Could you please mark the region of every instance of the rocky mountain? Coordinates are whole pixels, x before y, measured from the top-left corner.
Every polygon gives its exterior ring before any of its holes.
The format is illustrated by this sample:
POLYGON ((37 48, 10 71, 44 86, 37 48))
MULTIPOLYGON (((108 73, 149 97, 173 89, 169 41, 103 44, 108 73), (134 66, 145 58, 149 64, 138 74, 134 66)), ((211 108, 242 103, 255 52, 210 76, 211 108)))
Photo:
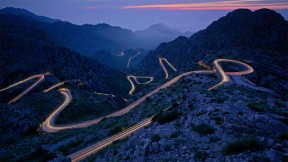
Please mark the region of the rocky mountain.
POLYGON ((141 71, 146 74, 163 75, 163 73, 159 64, 158 57, 163 57, 169 60, 175 67, 181 71, 196 70, 200 68, 197 62, 200 61, 204 61, 207 65, 211 65, 212 61, 217 58, 224 58, 244 60, 254 68, 255 72, 248 77, 257 84, 269 88, 273 89, 279 93, 284 93, 288 88, 287 68, 288 34, 288 23, 281 15, 274 11, 267 9, 261 9, 253 12, 247 9, 238 9, 215 21, 205 29, 196 33, 189 38, 179 37, 171 42, 163 43, 150 53, 146 57, 135 71, 141 71))
MULTIPOLYGON (((7 14, 15 15, 16 20, 8 20, 16 22, 27 22, 20 25, 24 25, 27 27, 32 26, 46 33, 51 41, 55 42, 57 45, 74 50, 84 55, 91 56, 99 61, 104 61, 102 64, 108 65, 114 68, 123 69, 124 65, 125 64, 120 62, 126 62, 129 58, 119 60, 119 58, 110 57, 110 55, 105 55, 104 51, 109 52, 112 56, 117 55, 121 52, 130 49, 143 49, 141 57, 136 58, 138 64, 146 54, 146 50, 156 48, 161 43, 170 41, 181 35, 188 36, 192 35, 191 31, 183 33, 179 31, 162 24, 156 24, 142 31, 133 32, 130 30, 115 26, 111 26, 108 24, 102 24, 92 25, 88 24, 82 25, 76 25, 68 22, 50 18, 43 16, 39 16, 24 9, 8 7, 0 10, 0 14, 4 15, 7 14)), ((134 66, 135 61, 133 63, 134 66)))
POLYGON ((3 84, 12 83, 12 77, 14 80, 18 76, 26 76, 33 73, 44 73, 48 71, 56 75, 61 80, 77 79, 87 83, 87 86, 91 89, 102 91, 117 93, 126 93, 129 86, 128 83, 121 86, 117 80, 126 80, 126 76, 122 73, 103 66, 96 61, 71 50, 56 45, 49 35, 39 28, 43 24, 32 19, 10 15, 0 15, 1 37, 1 72, 0 83, 3 84), (111 82, 107 80, 115 80, 115 84, 111 82), (23 23, 16 23, 21 22, 23 23))
POLYGON ((159 23, 151 26, 144 30, 140 31, 135 31, 134 34, 141 39, 144 44, 143 47, 153 48, 157 47, 160 43, 164 42, 168 42, 173 40, 179 36, 183 35, 184 36, 189 37, 193 34, 191 32, 187 32, 183 33, 180 31, 176 29, 173 29, 168 26, 161 23, 159 23))
POLYGON ((37 132, 38 127, 60 102, 61 103, 63 98, 60 93, 56 89, 50 93, 43 93, 44 90, 59 82, 66 81, 63 87, 69 88, 72 93, 73 97, 72 105, 69 110, 60 121, 64 123, 73 121, 75 117, 80 121, 98 117, 117 110, 127 104, 122 97, 126 95, 129 91, 130 86, 125 74, 121 72, 102 65, 95 60, 64 47, 58 46, 47 32, 42 30, 43 23, 27 17, 19 16, 8 14, 0 14, 0 64, 1 68, 0 83, 1 89, 7 86, 36 74, 43 74, 48 72, 51 75, 46 75, 44 83, 37 87, 31 92, 26 95, 18 102, 12 105, 6 103, 34 82, 31 81, 5 92, 1 92, 0 97, 0 103, 1 111, 0 118, 2 122, 0 126, 2 131, 1 136, 1 144, 11 143, 37 132), (93 92, 100 92, 114 95, 113 96, 102 97, 93 92))

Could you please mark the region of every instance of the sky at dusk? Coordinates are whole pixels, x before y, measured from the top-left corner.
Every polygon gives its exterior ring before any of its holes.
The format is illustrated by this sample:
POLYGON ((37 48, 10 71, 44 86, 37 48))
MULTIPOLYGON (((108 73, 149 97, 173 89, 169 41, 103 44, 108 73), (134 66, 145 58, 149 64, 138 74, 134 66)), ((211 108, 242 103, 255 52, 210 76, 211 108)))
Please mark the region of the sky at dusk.
POLYGON ((162 23, 182 31, 190 31, 195 32, 205 28, 213 21, 225 15, 232 10, 239 8, 248 8, 252 10, 263 8, 273 9, 282 15, 287 21, 288 17, 288 0, 228 0, 224 1, 216 0, 176 0, 178 1, 172 0, 0 0, 0 8, 9 7, 13 7, 26 9, 38 15, 40 15, 63 20, 76 24, 90 24, 107 23, 114 26, 118 26, 134 30, 142 30, 153 24, 162 23))

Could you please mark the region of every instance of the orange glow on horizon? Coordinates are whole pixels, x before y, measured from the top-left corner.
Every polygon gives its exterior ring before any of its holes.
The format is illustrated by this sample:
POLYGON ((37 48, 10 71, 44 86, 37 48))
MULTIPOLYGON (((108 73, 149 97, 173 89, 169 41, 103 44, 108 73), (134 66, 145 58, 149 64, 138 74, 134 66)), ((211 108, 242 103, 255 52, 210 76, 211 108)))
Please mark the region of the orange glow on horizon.
POLYGON ((253 10, 262 9, 260 8, 279 9, 288 9, 288 3, 284 2, 262 2, 260 5, 261 0, 245 0, 241 1, 229 1, 209 2, 188 3, 172 4, 150 4, 146 5, 128 6, 121 7, 124 9, 153 9, 172 10, 232 10, 240 8, 247 8, 253 10))

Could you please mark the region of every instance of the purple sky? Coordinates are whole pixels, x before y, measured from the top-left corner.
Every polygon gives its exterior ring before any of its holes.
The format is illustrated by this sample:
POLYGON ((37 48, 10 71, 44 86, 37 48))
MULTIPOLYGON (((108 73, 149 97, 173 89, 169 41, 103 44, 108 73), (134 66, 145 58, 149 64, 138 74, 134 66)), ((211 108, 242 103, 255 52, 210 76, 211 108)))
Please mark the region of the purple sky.
POLYGON ((225 15, 232 10, 236 8, 249 8, 253 10, 266 7, 275 10, 284 16, 287 21, 288 17, 288 4, 287 0, 237 0, 219 1, 221 0, 176 0, 114 0, 1 0, 0 5, 1 8, 8 7, 12 7, 23 8, 35 13, 41 15, 68 21, 75 24, 83 24, 87 23, 92 24, 103 23, 107 23, 111 25, 127 28, 133 30, 142 30, 153 24, 162 23, 182 31, 190 31, 194 32, 203 29, 213 21, 225 15))

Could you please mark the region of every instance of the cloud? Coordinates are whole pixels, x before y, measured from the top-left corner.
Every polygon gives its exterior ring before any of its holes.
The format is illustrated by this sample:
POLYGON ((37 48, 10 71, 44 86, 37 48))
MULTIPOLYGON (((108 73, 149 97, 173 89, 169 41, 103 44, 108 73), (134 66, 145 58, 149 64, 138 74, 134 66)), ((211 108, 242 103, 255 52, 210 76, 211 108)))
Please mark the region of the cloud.
POLYGON ((258 0, 232 0, 228 1, 215 1, 205 2, 183 3, 162 4, 150 4, 131 6, 125 6, 121 8, 126 9, 153 9, 172 10, 232 10, 240 8, 248 8, 252 10, 261 9, 259 8, 280 9, 288 9, 288 2, 284 1, 278 1, 258 0))

